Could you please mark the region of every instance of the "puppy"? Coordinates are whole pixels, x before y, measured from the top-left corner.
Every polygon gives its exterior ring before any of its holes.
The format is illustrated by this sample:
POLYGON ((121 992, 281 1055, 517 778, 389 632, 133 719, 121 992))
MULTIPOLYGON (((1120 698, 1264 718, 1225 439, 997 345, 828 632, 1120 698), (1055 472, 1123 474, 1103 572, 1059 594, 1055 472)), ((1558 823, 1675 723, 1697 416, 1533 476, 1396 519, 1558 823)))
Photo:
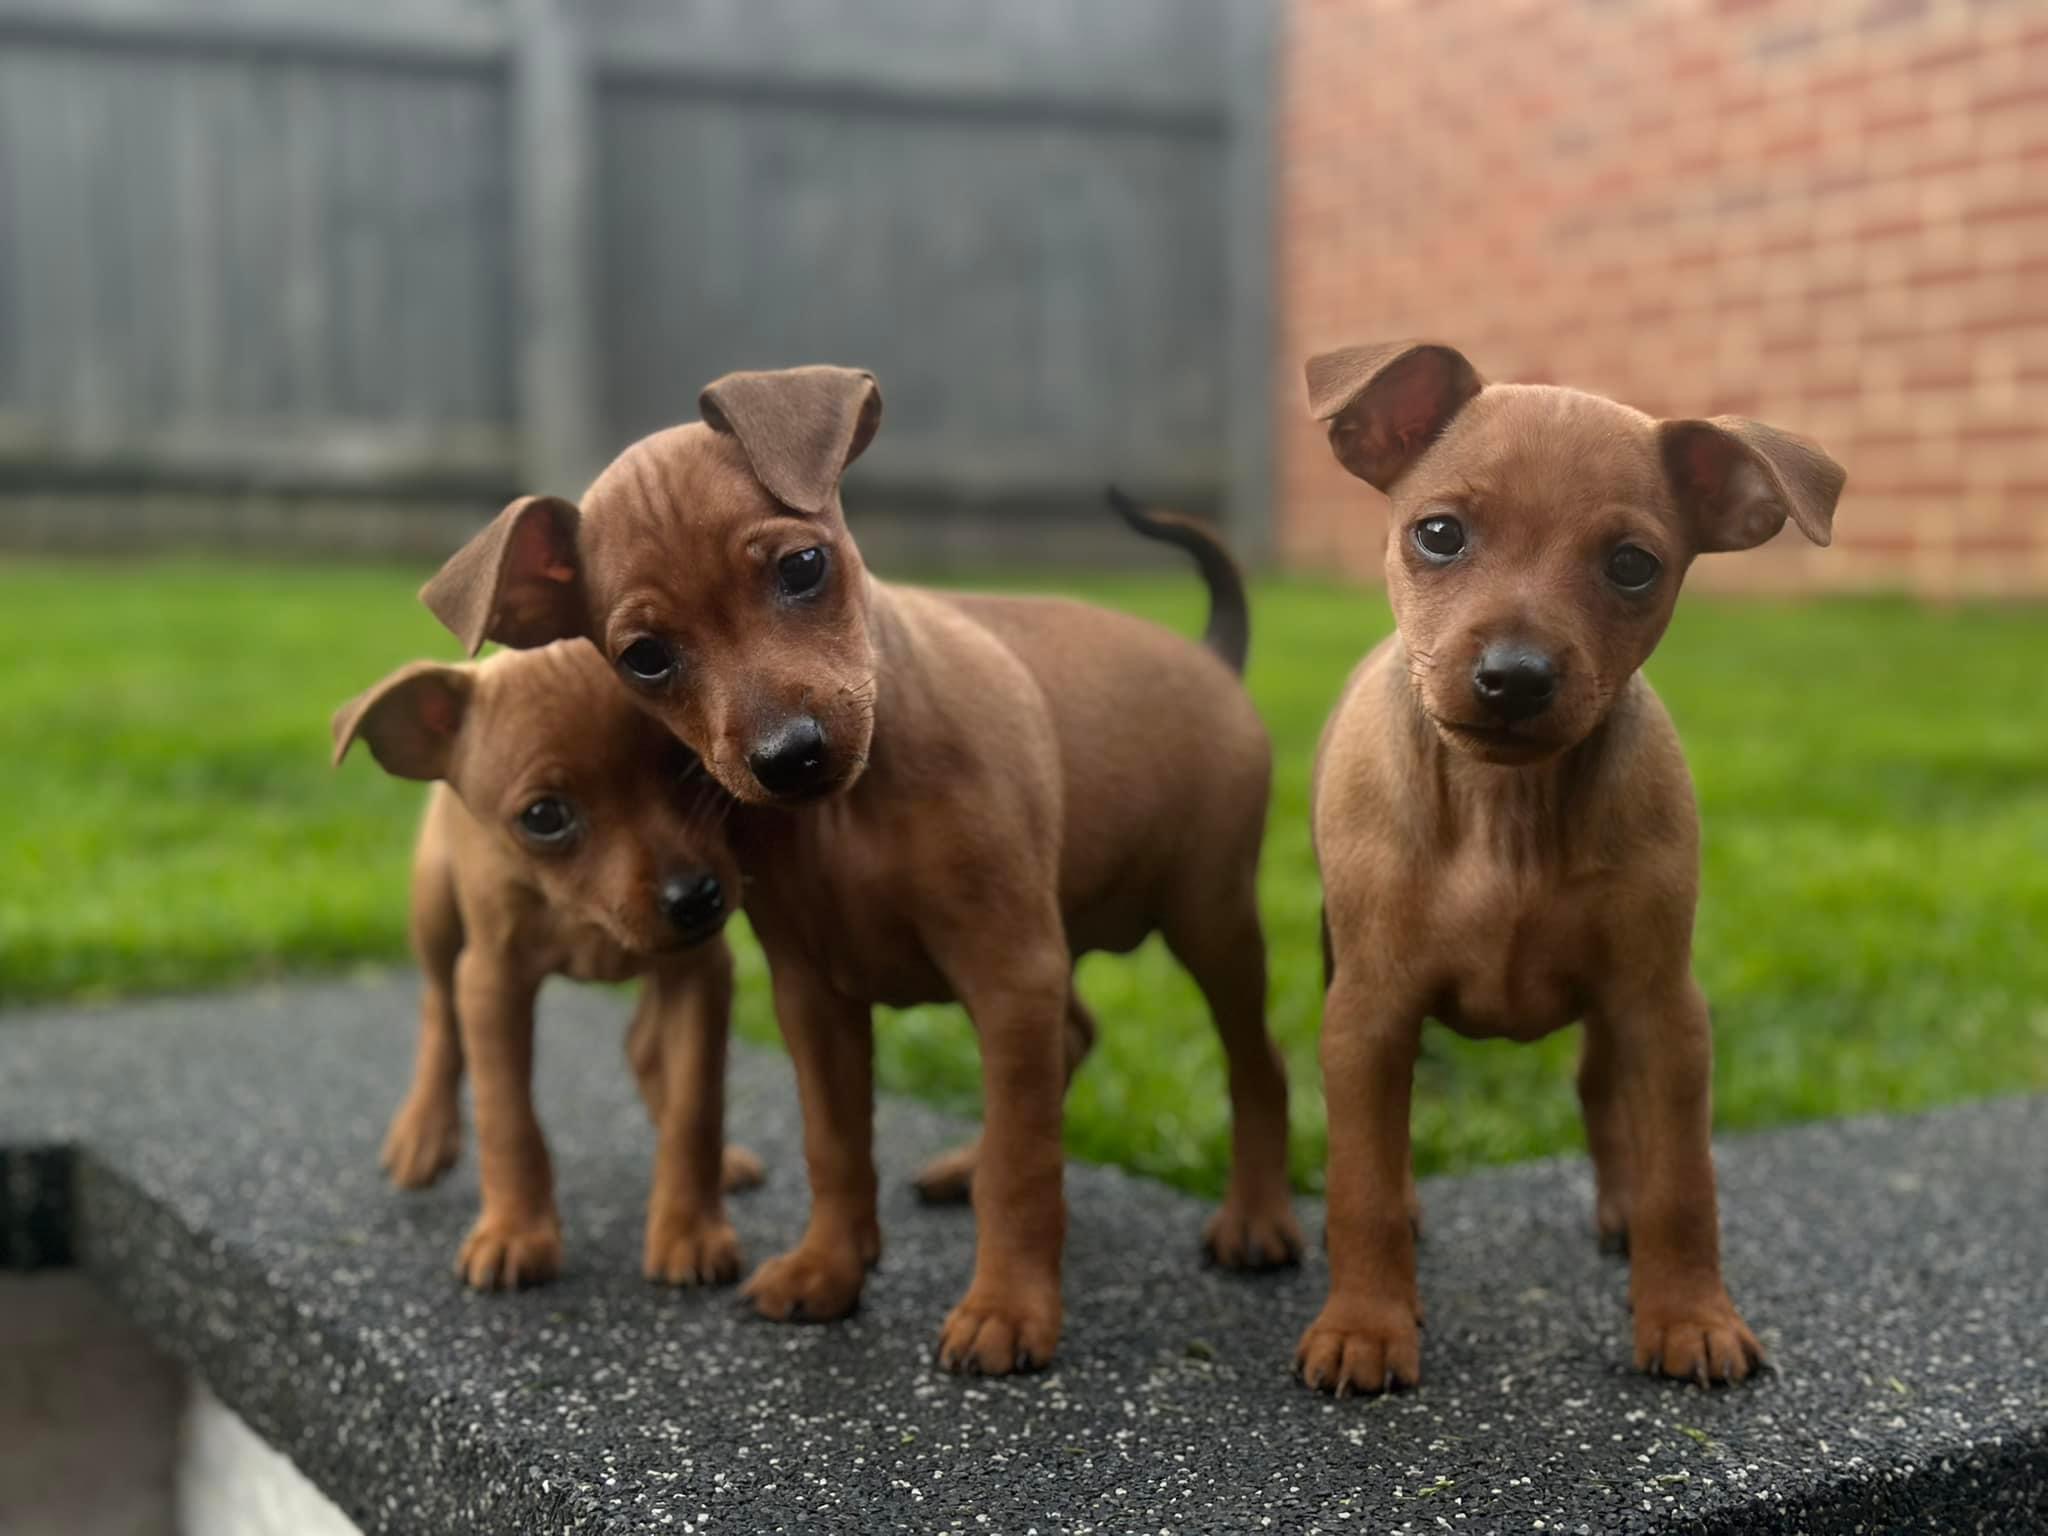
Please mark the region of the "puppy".
POLYGON ((1126 951, 1158 931, 1204 991, 1227 1055, 1235 1120, 1230 1189, 1205 1238, 1220 1263, 1248 1267, 1292 1261, 1300 1241, 1287 1196, 1285 1071, 1264 1022, 1266 974, 1254 883, 1269 789, 1270 745, 1238 679, 1248 634, 1243 584, 1227 552, 1193 523, 1132 513, 1143 530, 1188 549, 1211 588, 1208 647, 1128 617, 1063 600, 939 595, 870 577, 841 514, 839 480, 879 427, 881 395, 867 372, 818 367, 725 376, 701 394, 702 419, 631 446, 575 505, 552 497, 515 501, 422 591, 428 604, 469 647, 589 635, 639 698, 747 808, 732 823, 803 1104, 813 1210, 802 1241, 753 1275, 746 1294, 770 1318, 835 1318, 852 1309, 880 1246, 871 1144, 871 1007, 958 999, 969 1010, 982 1048, 985 1117, 980 1152, 929 1172, 930 1187, 957 1186, 970 1167, 978 1238, 974 1279, 940 1333, 942 1365, 998 1374, 1047 1362, 1062 1328, 1062 1122, 1065 1079, 1095 1029, 1071 985, 1073 957, 1088 950, 1126 951))
POLYGON ((483 1208, 457 1259, 458 1274, 480 1290, 535 1284, 557 1273, 562 1249, 549 1160, 531 1098, 534 1004, 541 983, 553 973, 602 982, 645 977, 626 1051, 659 1136, 643 1247, 646 1276, 672 1284, 735 1280, 741 1256, 721 1192, 758 1183, 762 1170, 749 1152, 720 1146, 733 961, 719 933, 740 895, 738 869, 718 826, 729 803, 685 749, 631 703, 598 652, 580 640, 458 667, 419 662, 399 670, 334 715, 335 763, 359 736, 390 774, 436 781, 415 851, 410 933, 425 985, 413 1083, 384 1141, 383 1165, 401 1188, 429 1185, 455 1162, 461 1135, 457 1093, 466 1061, 473 1079, 483 1208))
POLYGON ((1325 891, 1326 1008, 1321 1047, 1329 1112, 1329 1300, 1298 1346, 1298 1372, 1315 1388, 1371 1392, 1421 1379, 1408 1109, 1421 1024, 1431 1016, 1468 1037, 1531 1040, 1583 1019, 1579 1088, 1596 1175, 1598 1231, 1630 1252, 1636 1366, 1701 1382, 1746 1378, 1763 1354, 1722 1285, 1710 1122, 1710 1022, 1690 959, 1698 876, 1698 823, 1690 780, 1672 723, 1639 670, 1662 635, 1693 557, 1760 545, 1790 520, 1814 543, 1827 545, 1844 472, 1809 441, 1739 418, 1660 421, 1602 398, 1556 387, 1484 385, 1469 361, 1447 346, 1404 343, 1331 352, 1308 363, 1309 399, 1341 465, 1392 498, 1385 570, 1398 630, 1357 668, 1321 739, 1312 800, 1313 837, 1325 891))

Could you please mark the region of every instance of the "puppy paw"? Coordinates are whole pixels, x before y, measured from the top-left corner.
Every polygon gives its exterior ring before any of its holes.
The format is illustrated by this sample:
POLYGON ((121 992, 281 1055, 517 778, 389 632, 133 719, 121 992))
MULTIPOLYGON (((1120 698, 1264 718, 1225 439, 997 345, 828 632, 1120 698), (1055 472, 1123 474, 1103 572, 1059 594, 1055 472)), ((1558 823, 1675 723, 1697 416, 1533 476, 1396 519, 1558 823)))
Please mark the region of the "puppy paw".
POLYGON ((463 1244, 456 1266, 458 1275, 473 1288, 481 1290, 515 1289, 544 1282, 559 1274, 562 1252, 558 1221, 551 1215, 522 1223, 486 1217, 480 1219, 463 1244))
POLYGON ((733 1225, 723 1218, 688 1218, 665 1210, 650 1216, 643 1249, 643 1275, 650 1281, 673 1286, 729 1284, 738 1278, 741 1262, 741 1248, 733 1225))
POLYGON ((952 1149, 931 1160, 914 1176, 913 1187, 920 1200, 928 1204, 957 1204, 970 1202, 972 1179, 978 1155, 978 1143, 971 1143, 952 1149))
POLYGON ((1304 1248, 1302 1233, 1290 1203, 1282 1199, 1256 1205, 1230 1198, 1211 1216, 1204 1229, 1204 1249, 1213 1262, 1225 1268, 1250 1271, 1266 1270, 1299 1263, 1304 1248))
POLYGON ((1056 1283, 1001 1291, 974 1286, 948 1317, 942 1329, 937 1358, 940 1366, 949 1371, 981 1375, 1004 1375, 1041 1368, 1050 1362, 1062 1331, 1062 1306, 1056 1283))
POLYGON ((732 1193, 756 1188, 765 1181, 765 1169, 759 1158, 748 1149, 728 1143, 722 1153, 721 1185, 724 1192, 732 1193))
POLYGON ((1412 1309, 1399 1304, 1356 1307, 1332 1301, 1306 1331, 1298 1344, 1295 1367, 1297 1376, 1309 1387, 1341 1396, 1378 1393, 1421 1384, 1420 1330, 1412 1309))
POLYGON ((1635 1367, 1650 1374, 1693 1381, 1702 1387, 1723 1382, 1739 1382, 1750 1376, 1764 1361, 1764 1349, 1724 1293, 1701 1303, 1667 1303, 1639 1298, 1635 1306, 1635 1367))
POLYGON ((847 1316, 857 1304, 865 1276, 865 1265, 858 1251, 813 1249, 802 1245, 761 1264, 740 1292, 761 1315, 775 1321, 824 1322, 847 1316))
POLYGON ((394 1116, 380 1151, 380 1165, 397 1187, 409 1189, 425 1188, 437 1181, 458 1159, 462 1137, 460 1117, 453 1105, 408 1101, 394 1116))

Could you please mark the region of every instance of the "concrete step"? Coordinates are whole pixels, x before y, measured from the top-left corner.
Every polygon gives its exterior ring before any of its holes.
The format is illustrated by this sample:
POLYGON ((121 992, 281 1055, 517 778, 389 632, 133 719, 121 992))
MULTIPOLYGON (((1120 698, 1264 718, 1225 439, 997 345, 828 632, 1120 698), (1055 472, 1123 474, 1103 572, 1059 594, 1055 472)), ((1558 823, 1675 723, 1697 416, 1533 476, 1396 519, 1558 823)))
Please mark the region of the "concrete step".
MULTIPOLYGON (((637 1273, 651 1135, 617 1050, 627 1011, 620 994, 557 984, 544 1001, 539 1100, 558 1168, 568 1270, 556 1284, 514 1296, 475 1296, 453 1280, 452 1258, 475 1209, 473 1158, 429 1193, 396 1193, 379 1176, 376 1149, 408 1070, 415 995, 409 978, 0 1016, 0 1265, 73 1255, 145 1329, 369 1532, 753 1530, 1220 1531, 2008 1531, 2048 1527, 2048 1101, 2011 1099, 1908 1120, 1866 1119, 1728 1139, 1719 1146, 1729 1284, 1777 1367, 1757 1383, 1708 1393, 1631 1372, 1624 1263, 1595 1252, 1587 1166, 1570 1158, 1425 1184, 1426 1385, 1391 1399, 1326 1400, 1290 1379, 1291 1349, 1325 1289, 1319 1253, 1297 1272, 1250 1279, 1203 1269, 1196 1257, 1204 1204, 1110 1169, 1071 1168, 1066 1334, 1054 1369, 1014 1380, 957 1380, 930 1363, 939 1324, 971 1269, 971 1216, 916 1205, 907 1175, 965 1128, 900 1099, 877 1107, 886 1255, 853 1319, 817 1328, 755 1321, 729 1291, 663 1291, 637 1273)), ((731 1133, 769 1161, 769 1186, 735 1202, 750 1260, 772 1254, 799 1234, 805 1205, 793 1085, 780 1056, 742 1050, 733 1067, 731 1133)), ((1303 1201, 1305 1230, 1321 1232, 1320 1205, 1303 1201)))

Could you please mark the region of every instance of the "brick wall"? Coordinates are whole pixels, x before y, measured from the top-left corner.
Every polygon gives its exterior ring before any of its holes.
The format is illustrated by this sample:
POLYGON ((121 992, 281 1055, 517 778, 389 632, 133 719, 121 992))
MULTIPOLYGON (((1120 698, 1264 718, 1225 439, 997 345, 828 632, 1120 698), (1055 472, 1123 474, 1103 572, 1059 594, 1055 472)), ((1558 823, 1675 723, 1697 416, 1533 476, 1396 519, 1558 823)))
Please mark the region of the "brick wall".
POLYGON ((1330 345, 1419 334, 1458 344, 1488 378, 1571 383, 1663 415, 1740 413, 1817 436, 1851 472, 1833 549, 1813 552, 1791 531, 1760 553, 1700 562, 1693 580, 1740 588, 1905 588, 1928 595, 2048 593, 2048 3, 2014 0, 1289 0, 1279 127, 1281 343, 1275 378, 1281 549, 1296 566, 1379 571, 1382 502, 1336 467, 1305 410, 1301 360, 1330 345))

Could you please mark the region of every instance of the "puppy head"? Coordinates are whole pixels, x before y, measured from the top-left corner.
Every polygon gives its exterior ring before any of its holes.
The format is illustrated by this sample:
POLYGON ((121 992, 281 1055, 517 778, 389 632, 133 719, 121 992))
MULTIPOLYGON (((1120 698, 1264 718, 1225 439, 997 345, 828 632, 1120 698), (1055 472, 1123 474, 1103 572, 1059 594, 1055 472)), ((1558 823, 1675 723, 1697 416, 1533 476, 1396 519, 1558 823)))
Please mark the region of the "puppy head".
POLYGON ((332 724, 337 764, 359 737, 388 772, 408 779, 445 780, 554 912, 575 925, 596 927, 631 954, 650 955, 680 950, 715 935, 741 900, 740 874, 722 831, 730 800, 708 778, 692 753, 634 705, 594 647, 579 640, 523 652, 505 652, 467 668, 419 662, 404 667, 337 711, 332 724))
POLYGON ((726 375, 699 397, 703 422, 662 431, 630 447, 593 484, 580 507, 554 497, 515 501, 421 591, 426 604, 474 651, 486 639, 520 647, 577 634, 593 640, 641 705, 693 748, 732 796, 755 803, 805 801, 849 787, 865 766, 872 736, 875 678, 865 570, 844 522, 838 483, 879 427, 881 399, 872 375, 838 367, 726 375))
POLYGON ((1419 702, 1448 745, 1487 761, 1513 765, 1541 760, 1582 741, 1604 717, 1619 689, 1650 655, 1668 623, 1685 571, 1697 553, 1753 548, 1791 521, 1815 544, 1827 545, 1844 474, 1814 443, 1741 418, 1660 421, 1601 397, 1549 386, 1486 385, 1466 358, 1445 345, 1398 343, 1324 353, 1307 364, 1311 406, 1344 468, 1389 495, 1391 505, 1385 574, 1419 702))

